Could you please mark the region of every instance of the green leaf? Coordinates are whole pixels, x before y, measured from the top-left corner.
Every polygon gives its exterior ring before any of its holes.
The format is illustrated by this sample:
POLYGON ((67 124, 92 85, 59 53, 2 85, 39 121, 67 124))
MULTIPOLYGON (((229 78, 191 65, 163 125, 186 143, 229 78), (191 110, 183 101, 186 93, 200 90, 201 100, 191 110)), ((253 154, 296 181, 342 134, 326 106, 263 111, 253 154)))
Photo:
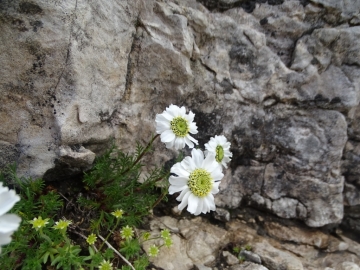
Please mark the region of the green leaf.
POLYGON ((43 262, 43 264, 46 264, 47 261, 50 254, 51 253, 47 252, 42 256, 43 262))

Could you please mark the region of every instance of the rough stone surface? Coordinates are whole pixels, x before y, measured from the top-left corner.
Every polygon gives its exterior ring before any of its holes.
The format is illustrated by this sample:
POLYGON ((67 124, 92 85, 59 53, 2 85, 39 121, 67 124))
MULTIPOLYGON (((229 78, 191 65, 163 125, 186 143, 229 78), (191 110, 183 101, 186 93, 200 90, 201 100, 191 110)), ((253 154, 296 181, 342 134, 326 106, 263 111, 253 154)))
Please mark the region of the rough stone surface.
POLYGON ((227 209, 219 208, 220 207, 216 208, 216 209, 214 213, 214 218, 224 222, 226 222, 230 220, 230 215, 229 211, 225 210, 227 209))
POLYGON ((91 152, 90 150, 86 149, 82 146, 77 149, 72 149, 68 146, 64 146, 66 147, 60 147, 60 155, 62 162, 74 167, 85 168, 89 167, 93 162, 95 158, 95 153, 91 152))
POLYGON ((199 264, 195 264, 194 267, 195 270, 212 270, 212 268, 199 264))
POLYGON ((260 256, 250 251, 244 250, 243 249, 240 253, 240 255, 244 257, 246 260, 247 261, 253 262, 259 264, 263 263, 261 261, 261 260, 260 256))
MULTIPOLYGON (((151 259, 151 260, 155 265, 164 269, 180 269, 177 267, 181 266, 185 269, 191 269, 195 265, 207 265, 215 262, 216 256, 220 247, 229 242, 228 235, 225 230, 205 222, 201 218, 197 218, 190 220, 178 220, 168 217, 161 217, 150 222, 150 226, 152 231, 152 236, 160 236, 160 230, 165 228, 169 229, 172 234, 173 245, 169 248, 163 248, 161 252, 163 252, 162 255, 151 259)), ((144 250, 147 250, 153 244, 161 245, 161 240, 154 240, 152 241, 143 242, 144 250)))
MULTIPOLYGON (((221 184, 221 191, 216 197, 216 204, 222 208, 216 217, 225 222, 225 229, 200 219, 181 219, 183 214, 173 208, 179 220, 167 217, 151 222, 152 233, 157 236, 161 228, 171 229, 174 246, 152 262, 163 269, 190 269, 195 266, 222 269, 222 265, 213 265, 227 244, 243 245, 251 242, 253 253, 261 258, 262 265, 248 262, 228 267, 232 269, 333 269, 338 270, 359 269, 360 246, 357 242, 341 234, 335 237, 321 230, 305 228, 292 220, 299 220, 311 227, 333 226, 342 222, 341 229, 360 231, 360 1, 340 0, 217 0, 124 0, 90 1, 4 0, 0 2, 0 51, 5 53, 0 54, 0 170, 11 163, 17 163, 19 175, 56 181, 79 174, 93 163, 95 155, 99 155, 114 141, 121 150, 133 152, 136 141, 146 143, 155 130, 153 119, 171 103, 184 106, 196 113, 195 120, 199 128, 198 138, 201 147, 214 135, 224 134, 231 143, 233 158, 221 184), (235 215, 239 220, 229 220, 229 216, 247 205, 270 212, 290 223, 283 223, 257 215, 247 219, 245 215, 235 215)), ((178 152, 168 149, 160 142, 155 142, 155 153, 146 160, 149 164, 161 165, 175 157, 178 152)))
POLYGON ((234 265, 239 263, 239 259, 235 256, 229 252, 228 251, 224 251, 223 250, 222 255, 225 259, 226 263, 229 265, 234 265))
POLYGON ((328 247, 329 243, 329 236, 319 231, 314 231, 302 229, 298 227, 288 226, 284 226, 278 223, 272 222, 265 222, 264 225, 267 232, 271 237, 276 238, 280 240, 292 242, 299 244, 303 244, 310 245, 323 249, 328 247))
MULTIPOLYGON (((0 48, 3 53, 0 57, 1 124, 0 129, 0 168, 17 161, 19 175, 45 178, 51 181, 63 177, 58 171, 66 167, 67 175, 79 173, 83 164, 63 160, 60 149, 82 147, 98 155, 106 149, 114 138, 117 145, 125 151, 133 151, 136 140, 145 143, 154 132, 154 117, 170 104, 184 105, 196 113, 195 119, 200 131, 197 137, 202 147, 211 136, 224 134, 232 144, 233 159, 222 183, 222 190, 215 202, 222 207, 236 208, 245 203, 270 211, 282 218, 303 220, 308 226, 315 227, 340 223, 344 215, 344 202, 348 206, 345 225, 360 231, 360 223, 354 217, 358 212, 360 188, 359 179, 360 106, 360 28, 359 1, 315 0, 284 1, 280 0, 242 1, 184 0, 180 1, 162 0, 89 1, 79 0, 70 2, 38 0, 26 1, 15 0, 0 2, 0 48)), ((163 164, 177 154, 157 141, 155 146, 158 151, 148 160, 150 164, 163 164)))
POLYGON ((285 252, 273 247, 266 240, 259 243, 254 244, 254 252, 259 254, 263 264, 264 265, 271 270, 279 269, 300 270, 304 269, 302 264, 300 260, 295 256, 288 252, 285 252))
POLYGON ((335 268, 337 269, 335 270, 360 270, 360 267, 356 264, 352 262, 343 262, 335 268))
POLYGON ((340 235, 341 239, 346 243, 348 244, 348 250, 353 253, 360 257, 360 245, 359 243, 352 240, 347 237, 346 237, 342 235, 340 235))
MULTIPOLYGON (((166 228, 170 230, 174 244, 171 248, 161 247, 159 256, 151 259, 154 266, 164 269, 209 269, 216 270, 227 269, 266 270, 282 270, 303 269, 308 270, 329 269, 352 269, 357 270, 360 264, 360 244, 352 239, 344 236, 340 229, 329 234, 326 229, 309 228, 298 222, 281 219, 271 214, 265 215, 263 221, 253 217, 257 217, 260 211, 247 208, 238 213, 239 217, 230 219, 230 221, 225 223, 225 229, 215 225, 203 218, 194 218, 183 215, 177 219, 168 216, 154 217, 150 222, 150 231, 153 237, 159 236, 161 230, 166 228), (234 246, 242 250, 237 254, 234 250, 234 246), (241 263, 239 257, 245 258, 241 263)), ((145 251, 154 243, 161 246, 161 239, 142 243, 145 251)))
POLYGON ((265 267, 261 265, 260 265, 250 262, 246 262, 240 265, 233 266, 228 269, 232 270, 267 270, 269 269, 265 267))

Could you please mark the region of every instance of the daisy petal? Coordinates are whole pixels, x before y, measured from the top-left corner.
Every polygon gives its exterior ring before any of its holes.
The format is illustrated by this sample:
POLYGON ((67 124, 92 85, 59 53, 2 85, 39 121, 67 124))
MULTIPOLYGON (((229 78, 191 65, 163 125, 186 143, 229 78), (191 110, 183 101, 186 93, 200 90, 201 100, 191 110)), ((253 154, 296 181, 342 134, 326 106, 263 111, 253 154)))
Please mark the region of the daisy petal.
POLYGON ((215 182, 216 181, 220 181, 224 176, 224 175, 221 170, 221 166, 218 164, 216 164, 216 169, 214 169, 211 173, 211 175, 215 182))
POLYGON ((190 146, 189 147, 189 148, 193 148, 194 147, 194 143, 188 138, 190 136, 188 136, 184 137, 184 138, 186 145, 190 146))
POLYGON ((166 143, 167 142, 173 141, 175 139, 175 135, 171 130, 168 130, 164 131, 161 135, 161 141, 166 143))
POLYGON ((185 142, 184 138, 178 137, 176 138, 175 139, 175 149, 177 150, 181 149, 185 147, 185 142))
POLYGON ((188 178, 182 177, 180 177, 170 176, 169 179, 170 184, 172 185, 179 186, 183 186, 187 184, 188 180, 188 178))
POLYGON ((217 194, 219 191, 220 180, 219 182, 215 182, 213 185, 211 192, 213 194, 217 194))
POLYGON ((209 171, 210 172, 212 172, 218 165, 215 159, 215 155, 212 153, 208 153, 208 154, 204 160, 202 165, 202 169, 203 168, 209 171))
POLYGON ((170 170, 170 172, 175 174, 180 177, 184 177, 188 178, 188 177, 190 173, 186 170, 184 168, 180 162, 179 162, 175 164, 174 164, 170 170))
POLYGON ((197 134, 198 133, 197 126, 194 122, 191 122, 189 126, 190 130, 190 133, 193 134, 197 134))
POLYGON ((209 209, 208 203, 205 196, 203 199, 202 197, 203 200, 203 202, 202 213, 205 214, 209 211, 209 209))
POLYGON ((203 210, 203 203, 204 201, 201 197, 198 202, 197 208, 194 214, 195 215, 199 215, 203 210))
POLYGON ((7 214, 0 216, 0 233, 7 233, 12 232, 17 230, 20 224, 21 220, 21 218, 14 214, 7 214))
POLYGON ((174 147, 174 141, 171 141, 167 143, 165 141, 166 148, 170 149, 174 147))
POLYGON ((6 214, 14 205, 14 204, 20 200, 20 197, 16 194, 14 190, 9 190, 8 187, 4 187, 2 182, 0 182, 0 245, 7 244, 11 242, 11 236, 13 232, 17 230, 20 224, 21 220, 17 215, 13 214, 6 214))
POLYGON ((198 144, 198 140, 194 139, 192 136, 188 135, 186 137, 195 144, 198 144))
POLYGON ((191 192, 190 191, 189 187, 185 186, 187 187, 183 189, 180 194, 176 199, 178 201, 184 200, 183 199, 184 197, 187 192, 191 192))
POLYGON ((174 194, 174 193, 182 191, 185 187, 186 189, 186 186, 180 186, 170 185, 168 190, 170 195, 174 194))
POLYGON ((214 197, 211 193, 206 197, 205 198, 208 203, 209 207, 210 210, 215 211, 216 209, 214 201, 214 197))
POLYGON ((181 109, 177 106, 172 104, 167 108, 166 107, 166 112, 170 114, 173 117, 175 117, 179 115, 179 109, 181 109))
POLYGON ((16 194, 14 190, 8 190, 8 188, 3 188, 2 191, 4 192, 0 193, 0 215, 2 215, 9 211, 14 205, 14 204, 20 200, 20 197, 17 195, 16 194))
POLYGON ((162 114, 157 114, 155 120, 156 123, 162 122, 165 123, 169 123, 170 126, 170 121, 172 120, 171 116, 169 119, 168 115, 169 117, 169 114, 165 112, 162 114), (165 113, 167 114, 164 114, 165 113))
POLYGON ((195 117, 195 114, 191 111, 189 111, 188 117, 188 121, 191 122, 193 122, 195 117))
POLYGON ((187 211, 191 213, 192 214, 194 214, 196 212, 198 204, 199 204, 199 197, 196 196, 192 193, 191 193, 188 199, 188 204, 187 211))
POLYGON ((179 115, 184 117, 186 114, 186 108, 183 106, 182 106, 179 111, 179 115))
POLYGON ((165 131, 170 129, 170 125, 169 123, 161 122, 157 122, 156 125, 156 133, 159 134, 163 133, 165 131))
POLYGON ((196 166, 192 158, 190 157, 185 157, 181 163, 182 167, 189 172, 191 172, 196 169, 196 166))
POLYGON ((11 236, 13 232, 5 233, 1 233, 0 231, 0 245, 5 245, 10 243, 11 241, 11 236))
POLYGON ((181 202, 178 206, 179 211, 180 210, 183 210, 188 204, 188 199, 191 194, 192 194, 191 191, 187 191, 189 192, 185 193, 185 196, 184 194, 181 202))
POLYGON ((191 153, 192 154, 192 158, 194 161, 195 165, 199 168, 201 168, 203 160, 204 160, 204 156, 202 151, 198 149, 193 149, 191 153))

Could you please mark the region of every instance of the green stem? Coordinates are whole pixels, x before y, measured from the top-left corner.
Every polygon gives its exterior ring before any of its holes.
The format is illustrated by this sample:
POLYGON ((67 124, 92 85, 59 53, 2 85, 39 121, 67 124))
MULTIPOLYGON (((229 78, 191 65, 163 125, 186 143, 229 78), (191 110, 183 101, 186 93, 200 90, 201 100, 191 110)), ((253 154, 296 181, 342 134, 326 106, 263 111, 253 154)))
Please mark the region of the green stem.
POLYGON ((141 159, 144 155, 151 147, 156 138, 157 138, 161 135, 159 134, 158 134, 154 136, 147 145, 143 151, 138 157, 131 167, 126 170, 122 173, 127 173, 127 171, 128 171, 134 167, 141 159))
POLYGON ((142 184, 139 188, 139 189, 143 189, 148 187, 150 185, 160 181, 165 178, 168 178, 170 174, 170 172, 167 173, 163 176, 158 178, 153 181, 146 182, 142 183, 142 184))
POLYGON ((108 247, 114 251, 120 258, 130 266, 132 270, 136 270, 135 269, 129 261, 123 256, 109 243, 100 235, 98 235, 100 239, 101 239, 106 243, 108 247))
MULTIPOLYGON (((123 176, 124 175, 130 171, 141 159, 147 152, 151 147, 156 138, 157 138, 161 135, 159 133, 152 138, 144 149, 132 165, 122 172, 123 176)), ((109 185, 110 184, 115 180, 113 179, 111 179, 111 180, 101 184, 97 186, 98 188, 109 185)))
POLYGON ((163 238, 160 236, 158 237, 151 238, 141 241, 139 241, 141 245, 142 244, 144 243, 144 242, 158 239, 163 238))
POLYGON ((67 245, 70 246, 71 245, 70 240, 67 236, 66 233, 66 228, 65 230, 61 230, 61 232, 64 238, 67 245))
POLYGON ((163 192, 159 198, 157 200, 152 206, 151 209, 154 209, 157 204, 159 204, 162 199, 166 196, 167 192, 163 192))
POLYGON ((44 239, 52 245, 53 243, 51 239, 46 235, 43 233, 41 228, 40 227, 39 232, 40 237, 44 239))
POLYGON ((119 223, 120 219, 121 218, 117 218, 116 224, 115 225, 112 231, 111 230, 107 236, 106 235, 105 242, 104 240, 98 250, 100 252, 105 243, 108 239, 113 231, 115 231, 119 223))

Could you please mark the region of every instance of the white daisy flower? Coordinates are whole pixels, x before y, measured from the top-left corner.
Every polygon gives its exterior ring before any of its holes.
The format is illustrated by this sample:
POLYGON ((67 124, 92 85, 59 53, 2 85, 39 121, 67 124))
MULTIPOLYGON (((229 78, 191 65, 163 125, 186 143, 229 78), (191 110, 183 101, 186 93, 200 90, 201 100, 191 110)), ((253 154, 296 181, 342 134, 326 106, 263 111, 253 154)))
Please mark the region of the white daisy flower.
MULTIPOLYGON (((20 224, 21 220, 17 215, 13 214, 6 214, 14 205, 14 204, 20 200, 20 198, 13 190, 9 190, 7 187, 3 187, 3 183, 0 181, 0 246, 11 243, 11 236, 13 232, 17 230, 20 224)), ((1 253, 1 247, 0 250, 1 253)))
POLYGON ((195 114, 190 111, 187 115, 185 107, 178 108, 180 107, 172 104, 161 114, 157 114, 155 119, 156 125, 156 130, 157 134, 161 134, 161 141, 165 143, 166 147, 169 148, 181 149, 185 147, 185 144, 192 148, 194 147, 194 143, 198 145, 198 141, 189 135, 189 133, 194 134, 198 134, 196 123, 192 121, 194 120, 195 114))
POLYGON ((232 154, 230 151, 230 146, 231 144, 227 141, 226 137, 222 135, 220 136, 215 135, 215 138, 211 137, 209 142, 205 145, 206 150, 206 154, 207 154, 211 153, 215 155, 215 158, 218 163, 223 165, 226 169, 227 167, 227 163, 231 161, 232 154))
POLYGON ((219 191, 219 184, 224 175, 221 166, 217 163, 213 154, 209 154, 204 160, 204 155, 202 151, 197 149, 192 149, 192 157, 186 157, 180 162, 172 166, 171 173, 178 175, 176 176, 170 176, 169 181, 170 182, 169 193, 173 194, 181 191, 180 195, 175 199, 182 202, 178 205, 179 210, 183 210, 187 204, 188 205, 187 210, 194 215, 198 215, 201 213, 206 213, 216 209, 213 194, 217 194, 219 191))

